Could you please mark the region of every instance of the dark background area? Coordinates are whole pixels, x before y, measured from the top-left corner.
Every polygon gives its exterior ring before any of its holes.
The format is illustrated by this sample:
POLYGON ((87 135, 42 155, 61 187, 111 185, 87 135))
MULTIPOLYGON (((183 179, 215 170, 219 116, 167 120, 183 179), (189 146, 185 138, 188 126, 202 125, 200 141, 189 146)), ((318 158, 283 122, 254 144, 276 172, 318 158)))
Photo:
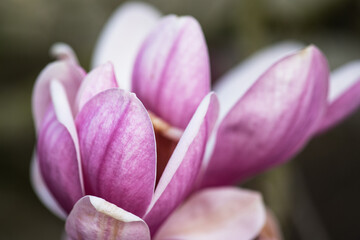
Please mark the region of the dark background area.
MULTIPOLYGON (((34 194, 29 182, 29 166, 35 141, 35 137, 31 111, 31 97, 32 87, 38 74, 51 59, 47 54, 52 43, 61 41, 70 44, 77 53, 82 66, 88 70, 91 54, 101 28, 116 7, 124 1, 104 0, 65 0, 59 1, 37 0, 0 0, 0 7, 0 156, 0 239, 59 239, 63 229, 63 222, 50 213, 40 202, 34 194)), ((150 2, 165 14, 192 15, 198 19, 203 28, 208 44, 211 60, 213 81, 233 66, 260 48, 287 39, 292 39, 317 45, 328 56, 330 67, 334 68, 354 59, 360 59, 360 1, 356 0, 221 0, 160 0, 150 2)), ((360 111, 358 111, 334 129, 314 138, 298 156, 289 163, 261 175, 244 184, 247 187, 260 190, 264 195, 266 202, 279 218, 286 239, 299 240, 305 239, 328 240, 360 240, 359 222, 360 208, 360 182, 359 177, 360 161, 360 111)))

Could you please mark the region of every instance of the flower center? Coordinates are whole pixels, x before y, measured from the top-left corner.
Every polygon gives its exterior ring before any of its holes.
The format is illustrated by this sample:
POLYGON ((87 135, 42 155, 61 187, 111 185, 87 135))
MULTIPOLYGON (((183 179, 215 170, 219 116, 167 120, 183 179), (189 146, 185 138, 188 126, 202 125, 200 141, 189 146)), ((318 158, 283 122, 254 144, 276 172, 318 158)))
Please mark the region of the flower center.
POLYGON ((180 138, 184 131, 171 125, 155 115, 149 111, 150 118, 154 127, 155 135, 157 150, 157 165, 156 184, 157 184, 176 146, 180 138))

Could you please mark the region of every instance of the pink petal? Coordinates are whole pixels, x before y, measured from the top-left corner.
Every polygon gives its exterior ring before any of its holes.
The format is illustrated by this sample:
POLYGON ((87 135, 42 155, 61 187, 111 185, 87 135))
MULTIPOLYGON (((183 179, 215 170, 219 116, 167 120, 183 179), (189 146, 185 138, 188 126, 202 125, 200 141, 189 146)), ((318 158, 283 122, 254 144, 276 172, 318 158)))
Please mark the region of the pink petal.
POLYGON ((165 219, 188 195, 193 188, 201 165, 207 140, 212 130, 218 114, 219 105, 215 94, 211 93, 204 98, 184 132, 169 161, 162 175, 158 184, 152 201, 144 218, 148 224, 152 233, 156 231, 159 226, 165 219))
POLYGON ((50 109, 44 119, 43 125, 40 130, 37 147, 40 169, 45 182, 51 193, 65 212, 69 213, 76 202, 83 196, 81 186, 76 151, 71 135, 67 130, 58 120, 52 107, 50 109))
POLYGON ((36 194, 43 204, 53 213, 58 217, 64 220, 66 218, 66 214, 61 208, 55 199, 46 185, 42 176, 40 170, 38 159, 36 152, 34 152, 33 158, 32 158, 30 171, 31 183, 33 188, 36 194))
POLYGON ((75 126, 71 111, 65 90, 63 86, 59 81, 53 80, 50 86, 50 92, 53 105, 50 105, 44 119, 39 132, 39 137, 37 147, 40 170, 46 184, 54 197, 65 212, 69 213, 73 205, 83 194, 83 188, 79 149, 78 144, 78 140, 75 126))
POLYGON ((145 222, 140 218, 100 198, 92 196, 85 196, 77 202, 66 221, 66 231, 70 238, 74 240, 82 240, 80 239, 93 240, 150 240, 150 235, 149 230, 145 222))
POLYGON ((328 78, 328 66, 325 58, 316 47, 310 46, 304 50, 281 60, 274 65, 263 75, 256 82, 235 105, 220 124, 216 137, 216 142, 208 166, 203 186, 227 184, 243 179, 287 160, 304 146, 321 119, 326 108, 326 101, 328 78))
POLYGON ((97 94, 101 92, 111 88, 115 88, 118 86, 117 84, 113 65, 109 62, 102 65, 91 71, 84 79, 78 91, 76 99, 76 103, 77 113, 85 104, 85 103, 97 94))
POLYGON ((338 69, 332 73, 330 81, 328 101, 329 106, 323 119, 319 127, 318 132, 327 130, 335 125, 341 121, 346 117, 355 111, 360 105, 360 61, 354 61, 343 66, 338 69))
POLYGON ((102 31, 94 51, 92 67, 96 67, 109 61, 112 61, 115 67, 118 84, 118 86, 126 90, 130 90, 131 78, 134 62, 139 49, 143 41, 151 30, 156 24, 160 17, 160 13, 148 4, 137 2, 131 2, 122 5, 116 10, 102 31))
POLYGON ((70 61, 71 62, 78 65, 79 63, 78 59, 73 49, 68 45, 64 43, 56 43, 51 47, 50 52, 50 54, 55 58, 58 60, 70 61))
POLYGON ((218 95, 221 107, 220 112, 220 119, 226 116, 226 115, 236 103, 256 81, 269 67, 284 57, 289 55, 303 48, 303 44, 290 41, 289 41, 276 44, 259 51, 231 70, 218 81, 214 87, 214 90, 218 95))
POLYGON ((203 190, 194 194, 179 208, 175 211, 163 225, 155 237, 155 240, 166 240, 174 239, 183 240, 205 240, 234 239, 249 240, 253 239, 260 233, 265 221, 265 209, 261 197, 258 193, 231 187, 226 188, 218 188, 203 190))
POLYGON ((92 98, 81 110, 76 119, 76 125, 78 130, 84 176, 85 190, 86 194, 91 195, 99 196, 116 205, 139 216, 145 213, 145 211, 150 202, 154 192, 156 161, 156 151, 154 133, 151 121, 144 107, 134 94, 129 93, 119 89, 111 89, 103 92, 92 98))
POLYGON ((210 90, 210 80, 209 61, 206 43, 199 23, 193 17, 178 17, 171 15, 163 19, 145 41, 136 59, 133 75, 133 84, 132 89, 137 95, 148 109, 172 125, 184 129, 187 125, 195 111, 201 101, 210 90))
POLYGON ((50 92, 50 84, 51 80, 56 79, 62 83, 65 87, 67 96, 69 100, 71 106, 75 106, 74 105, 76 94, 82 80, 85 75, 85 73, 80 66, 74 64, 68 61, 56 61, 56 62, 49 64, 41 73, 37 79, 33 90, 32 103, 32 107, 35 124, 37 131, 39 130, 42 124, 43 119, 51 101, 50 92))

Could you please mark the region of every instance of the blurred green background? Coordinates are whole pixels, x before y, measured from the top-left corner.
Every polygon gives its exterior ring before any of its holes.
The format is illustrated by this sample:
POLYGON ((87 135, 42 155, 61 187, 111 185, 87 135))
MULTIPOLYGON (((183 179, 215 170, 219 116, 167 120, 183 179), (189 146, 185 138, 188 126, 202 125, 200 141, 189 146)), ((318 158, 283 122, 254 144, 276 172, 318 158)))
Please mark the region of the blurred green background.
MULTIPOLYGON (((0 102, 1 115, 0 120, 0 239, 60 239, 64 224, 43 207, 32 191, 29 180, 29 165, 35 141, 35 137, 31 113, 31 92, 36 76, 51 59, 48 55, 48 49, 55 42, 62 41, 71 45, 75 50, 83 67, 88 70, 91 54, 101 28, 116 7, 124 1, 104 0, 64 0, 60 1, 40 0, 0 0, 0 71, 1 75, 0 102)), ((351 60, 360 59, 360 1, 356 0, 200 0, 160 0, 149 2, 158 8, 165 14, 191 15, 198 19, 204 30, 210 52, 213 80, 258 49, 281 40, 292 39, 317 45, 328 57, 332 69, 351 60)), ((300 155, 289 163, 259 176, 247 182, 244 186, 261 190, 267 203, 280 219, 285 239, 348 240, 360 240, 359 224, 360 206, 360 182, 359 178, 360 162, 360 110, 336 128, 312 140, 300 155)))

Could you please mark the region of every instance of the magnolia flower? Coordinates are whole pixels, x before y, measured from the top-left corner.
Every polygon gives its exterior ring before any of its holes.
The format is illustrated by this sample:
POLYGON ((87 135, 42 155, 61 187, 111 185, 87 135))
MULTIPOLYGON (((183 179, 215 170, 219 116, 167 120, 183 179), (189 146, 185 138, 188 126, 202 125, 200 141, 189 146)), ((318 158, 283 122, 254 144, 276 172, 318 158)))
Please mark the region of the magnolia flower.
POLYGON ((351 66, 332 80, 328 96, 329 71, 325 57, 314 45, 299 51, 298 44, 282 44, 260 53, 221 79, 214 88, 215 93, 210 92, 210 69, 206 44, 200 25, 191 17, 168 16, 161 19, 158 11, 145 4, 132 3, 123 6, 115 13, 102 33, 94 54, 94 69, 88 75, 78 66, 76 56, 67 45, 56 45, 52 51, 60 60, 46 67, 38 78, 33 95, 33 109, 38 138, 37 150, 33 163, 33 182, 37 192, 48 207, 62 217, 67 217, 66 230, 72 239, 150 239, 150 236, 156 239, 252 239, 259 235, 265 223, 265 215, 261 200, 253 193, 232 188, 210 189, 196 192, 189 198, 190 193, 199 188, 234 183, 287 160, 304 146, 313 135, 330 127, 354 110, 360 100, 353 97, 359 88, 358 65, 351 66), (338 83, 339 78, 346 79, 344 84, 338 83))
POLYGON ((66 217, 66 231, 68 239, 159 239, 229 239, 233 238, 254 239, 266 225, 266 214, 260 195, 254 192, 230 187, 204 190, 194 194, 174 212, 173 212, 189 194, 192 190, 200 169, 207 141, 217 117, 218 105, 216 95, 208 93, 201 102, 180 137, 158 181, 156 181, 157 148, 164 147, 156 136, 155 132, 170 134, 168 127, 158 119, 152 120, 143 105, 135 95, 118 88, 112 65, 109 63, 96 68, 86 75, 73 58, 56 61, 45 68, 40 75, 34 88, 33 102, 35 122, 38 136, 37 151, 34 158, 33 167, 34 187, 47 206, 61 217, 66 217))
POLYGON ((265 225, 265 212, 261 198, 257 193, 235 188, 210 189, 195 194, 175 212, 169 216, 192 191, 201 168, 206 145, 218 115, 218 102, 215 93, 208 93, 201 100, 184 128, 173 127, 153 113, 148 112, 135 94, 120 89, 111 63, 103 64, 87 74, 81 69, 71 48, 65 45, 55 45, 52 50, 60 60, 48 65, 39 76, 34 88, 33 99, 33 110, 38 139, 33 166, 34 187, 47 206, 60 216, 66 219, 66 231, 70 239, 164 239, 201 237, 211 239, 240 237, 246 239, 254 239, 265 225), (213 225, 213 231, 203 231, 209 225, 213 225))

